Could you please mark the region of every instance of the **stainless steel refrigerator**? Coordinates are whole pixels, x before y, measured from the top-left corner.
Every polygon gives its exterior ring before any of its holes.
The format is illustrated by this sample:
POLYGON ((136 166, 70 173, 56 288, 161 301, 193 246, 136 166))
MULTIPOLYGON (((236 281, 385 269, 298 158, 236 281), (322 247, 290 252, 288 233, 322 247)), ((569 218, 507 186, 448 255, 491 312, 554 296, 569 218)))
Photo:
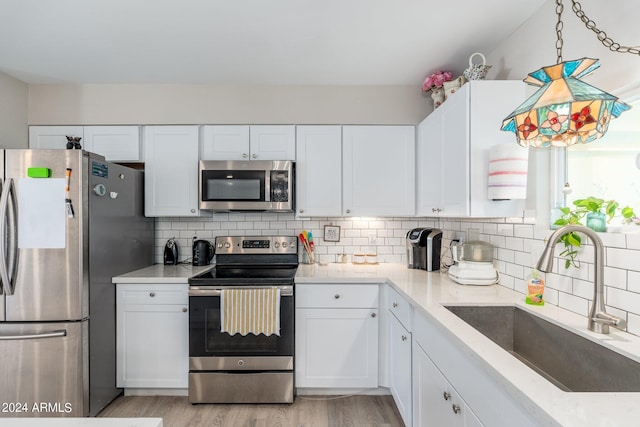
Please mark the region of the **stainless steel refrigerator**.
POLYGON ((121 392, 116 387, 115 287, 111 282, 112 276, 153 264, 154 220, 144 217, 143 172, 104 161, 103 157, 80 150, 0 150, 1 188, 0 205, 0 404, 0 417, 41 416, 94 416, 121 392))

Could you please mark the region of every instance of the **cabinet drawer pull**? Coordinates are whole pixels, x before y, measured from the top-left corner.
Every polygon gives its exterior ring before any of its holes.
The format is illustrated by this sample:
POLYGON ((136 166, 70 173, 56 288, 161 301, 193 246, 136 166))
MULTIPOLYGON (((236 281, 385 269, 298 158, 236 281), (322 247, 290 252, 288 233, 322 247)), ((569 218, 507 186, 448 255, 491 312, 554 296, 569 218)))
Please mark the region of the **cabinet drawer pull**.
POLYGON ((452 404, 452 409, 455 415, 456 414, 460 414, 461 410, 460 406, 456 404, 452 404))
POLYGON ((451 394, 448 392, 444 391, 443 394, 444 401, 445 400, 449 400, 451 398, 451 394))
POLYGON ((340 297, 340 295, 339 294, 335 294, 334 297, 334 299, 339 299, 340 297))
POLYGON ((156 293, 155 295, 155 292, 150 292, 149 295, 151 297, 155 297, 156 293))
POLYGON ((187 312, 188 310, 188 308, 184 307, 182 308, 182 312, 187 312))
POLYGON ((393 308, 397 308, 398 306, 399 305, 395 302, 393 302, 392 305, 393 308))

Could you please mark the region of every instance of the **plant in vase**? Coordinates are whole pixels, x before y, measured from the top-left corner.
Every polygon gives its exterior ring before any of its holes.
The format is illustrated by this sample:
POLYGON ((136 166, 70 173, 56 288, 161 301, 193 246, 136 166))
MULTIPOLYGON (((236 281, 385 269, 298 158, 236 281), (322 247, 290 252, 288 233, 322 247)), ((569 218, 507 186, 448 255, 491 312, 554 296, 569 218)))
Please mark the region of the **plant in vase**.
MULTIPOLYGON (((593 230, 597 232, 605 232, 607 226, 619 211, 623 219, 623 223, 634 223, 640 226, 640 221, 636 216, 634 210, 627 206, 621 209, 618 202, 614 200, 606 200, 590 196, 584 199, 578 199, 572 202, 575 208, 565 207, 559 209, 562 214, 562 216, 554 222, 554 225, 562 227, 568 225, 585 225, 593 230)), ((560 240, 564 243, 565 249, 558 255, 565 258, 565 268, 572 266, 579 268, 580 265, 577 259, 578 250, 581 245, 581 236, 577 233, 573 232, 562 236, 560 240)))
POLYGON ((444 83, 453 80, 452 73, 447 71, 443 72, 442 71, 438 71, 428 76, 427 76, 422 85, 422 91, 427 92, 431 91, 431 96, 434 102, 434 109, 440 106, 444 100, 444 83))

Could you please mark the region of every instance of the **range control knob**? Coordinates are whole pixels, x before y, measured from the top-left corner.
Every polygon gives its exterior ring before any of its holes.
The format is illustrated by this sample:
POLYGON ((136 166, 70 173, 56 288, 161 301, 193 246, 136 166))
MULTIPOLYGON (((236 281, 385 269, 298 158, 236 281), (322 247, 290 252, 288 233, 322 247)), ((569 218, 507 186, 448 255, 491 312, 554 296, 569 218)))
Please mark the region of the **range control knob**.
POLYGON ((231 246, 229 242, 225 242, 224 244, 224 248, 228 248, 227 249, 231 247, 229 246, 231 246))
POLYGON ((281 245, 282 245, 282 248, 284 248, 288 247, 288 243, 285 241, 283 241, 281 245))
POLYGON ((222 248, 223 246, 224 245, 220 242, 218 243, 217 244, 217 248, 222 248))
MULTIPOLYGON (((279 248, 280 247, 280 243, 276 241, 275 243, 274 241, 274 246, 275 248, 279 248)), ((287 242, 283 242, 283 247, 285 247, 285 243, 287 242)))

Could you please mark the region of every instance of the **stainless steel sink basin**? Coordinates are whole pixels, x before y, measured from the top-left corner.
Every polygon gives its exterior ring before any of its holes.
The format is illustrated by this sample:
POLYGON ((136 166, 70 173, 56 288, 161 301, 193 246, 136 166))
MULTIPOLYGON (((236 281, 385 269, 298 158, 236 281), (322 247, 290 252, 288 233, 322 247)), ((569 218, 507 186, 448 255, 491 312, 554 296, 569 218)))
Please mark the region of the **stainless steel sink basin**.
POLYGON ((514 306, 447 306, 446 308, 562 390, 576 392, 640 392, 640 363, 626 357, 618 353, 514 306))

